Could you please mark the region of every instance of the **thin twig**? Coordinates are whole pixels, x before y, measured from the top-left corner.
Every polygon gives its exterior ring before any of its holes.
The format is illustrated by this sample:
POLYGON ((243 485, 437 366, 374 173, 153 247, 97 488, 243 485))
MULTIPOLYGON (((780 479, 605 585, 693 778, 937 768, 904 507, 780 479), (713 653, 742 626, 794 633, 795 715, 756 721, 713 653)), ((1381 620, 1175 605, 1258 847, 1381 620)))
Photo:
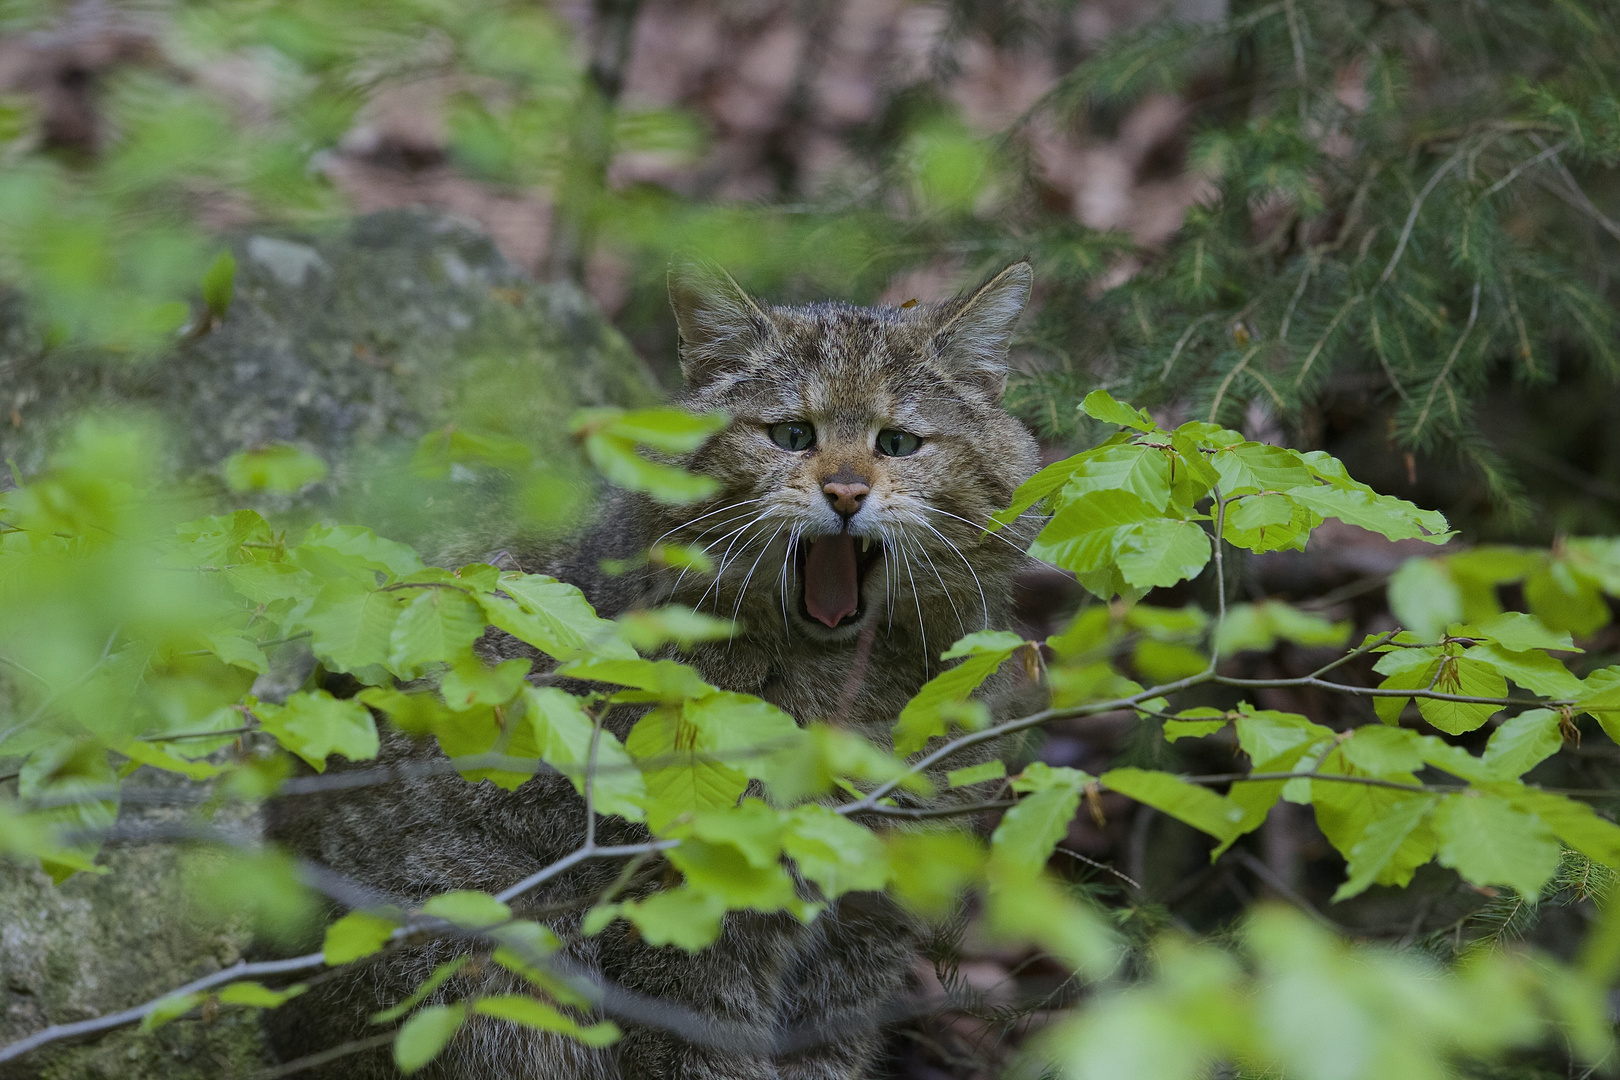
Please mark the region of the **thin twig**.
POLYGON ((67 1024, 54 1024, 23 1039, 0 1048, 0 1063, 13 1060, 41 1046, 80 1036, 101 1032, 141 1021, 161 1003, 171 998, 199 992, 243 978, 296 973, 325 966, 324 952, 318 952, 283 960, 251 962, 243 961, 188 983, 157 998, 121 1012, 67 1024))
POLYGON ((1412 431, 1412 437, 1415 439, 1423 427, 1439 388, 1446 380, 1473 328, 1477 319, 1481 287, 1477 281, 1473 289, 1469 317, 1444 366, 1432 384, 1412 431))
POLYGON ((1346 931, 1343 927, 1327 917, 1262 861, 1249 852, 1236 848, 1234 857, 1268 886, 1302 912, 1332 932, 1343 935, 1346 931))
POLYGON ((1548 158, 1557 155, 1569 145, 1566 139, 1543 150, 1533 157, 1519 164, 1480 194, 1481 199, 1487 198, 1511 183, 1526 171, 1548 158))
POLYGON ((260 1071, 252 1076, 251 1080, 279 1080, 344 1057, 388 1045, 395 1037, 395 1032, 389 1032, 364 1039, 349 1041, 323 1051, 301 1057, 281 1065, 260 1071))
POLYGON ((1424 201, 1440 181, 1462 158, 1466 146, 1460 146, 1431 176, 1414 200, 1391 258, 1377 281, 1375 288, 1382 287, 1392 276, 1405 251, 1424 201))

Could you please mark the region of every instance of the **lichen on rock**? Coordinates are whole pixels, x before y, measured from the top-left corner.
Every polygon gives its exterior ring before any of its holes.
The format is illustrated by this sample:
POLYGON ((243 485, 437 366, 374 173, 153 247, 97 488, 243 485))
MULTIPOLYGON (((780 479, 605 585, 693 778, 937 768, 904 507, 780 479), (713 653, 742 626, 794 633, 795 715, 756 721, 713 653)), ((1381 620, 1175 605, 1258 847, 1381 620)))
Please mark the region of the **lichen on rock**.
MULTIPOLYGON (((282 441, 319 455, 331 469, 326 479, 295 495, 256 494, 249 497, 284 520, 324 517, 366 524, 399 539, 418 541, 506 513, 516 493, 491 476, 463 469, 428 478, 410 464, 421 436, 451 423, 507 437, 567 474, 575 458, 567 420, 580 406, 649 404, 659 390, 634 352, 574 286, 529 281, 507 264, 488 237, 454 218, 392 210, 304 231, 265 230, 229 239, 238 266, 232 305, 222 322, 160 357, 81 356, 45 348, 15 296, 0 299, 0 456, 25 477, 45 466, 53 441, 85 411, 135 409, 160 420, 169 436, 168 467, 176 478, 202 476, 204 493, 221 491, 220 462, 237 451, 282 441)), ((42 872, 9 865, 0 880, 0 1044, 50 1024, 80 1020, 130 1007, 240 958, 249 943, 246 929, 200 922, 185 902, 173 845, 108 847, 97 860, 109 873, 78 875, 55 887, 42 872)), ((144 1032, 128 1028, 80 1045, 47 1048, 18 1061, 0 1075, 58 1080, 109 1077, 175 1080, 251 1076, 265 1061, 252 1011, 233 1009, 144 1032)), ((140 821, 160 812, 126 805, 120 820, 140 821)), ((0 676, 0 710, 10 700, 0 676)))

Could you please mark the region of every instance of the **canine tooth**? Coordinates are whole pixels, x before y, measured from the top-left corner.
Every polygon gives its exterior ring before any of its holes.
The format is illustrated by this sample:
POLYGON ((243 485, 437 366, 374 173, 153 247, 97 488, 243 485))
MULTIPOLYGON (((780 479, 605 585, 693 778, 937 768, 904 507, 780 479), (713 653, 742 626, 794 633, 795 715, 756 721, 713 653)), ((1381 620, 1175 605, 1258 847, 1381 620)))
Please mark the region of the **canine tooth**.
POLYGON ((862 553, 864 554, 869 551, 872 542, 870 537, 862 537, 862 553))

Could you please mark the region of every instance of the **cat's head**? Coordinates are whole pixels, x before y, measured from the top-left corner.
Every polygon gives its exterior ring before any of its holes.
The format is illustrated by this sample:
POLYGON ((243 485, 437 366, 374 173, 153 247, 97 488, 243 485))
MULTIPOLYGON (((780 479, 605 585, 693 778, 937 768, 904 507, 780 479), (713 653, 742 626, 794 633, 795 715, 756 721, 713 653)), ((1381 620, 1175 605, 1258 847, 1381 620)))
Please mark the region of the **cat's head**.
POLYGON ((718 268, 683 263, 669 274, 687 386, 681 402, 694 410, 724 409, 732 422, 686 462, 687 467, 721 481, 720 495, 680 513, 681 526, 667 539, 706 547, 717 572, 677 589, 674 598, 764 628, 767 617, 793 636, 825 641, 855 638, 872 619, 921 629, 940 646, 1000 618, 1018 550, 1005 534, 987 535, 982 528, 1038 463, 1036 442, 1001 406, 1009 340, 1029 295, 1032 268, 1019 261, 968 293, 938 304, 864 308, 841 303, 775 307, 751 298, 718 268))

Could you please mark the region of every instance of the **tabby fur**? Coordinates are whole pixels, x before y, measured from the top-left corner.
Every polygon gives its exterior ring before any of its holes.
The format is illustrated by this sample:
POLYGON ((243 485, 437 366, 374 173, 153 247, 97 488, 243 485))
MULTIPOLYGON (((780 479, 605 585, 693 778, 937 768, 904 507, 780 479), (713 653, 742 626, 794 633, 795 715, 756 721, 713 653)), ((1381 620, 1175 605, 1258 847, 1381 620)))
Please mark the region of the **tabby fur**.
MULTIPOLYGON (((669 276, 686 386, 678 403, 695 411, 724 410, 731 422, 680 464, 719 481, 719 494, 699 505, 671 507, 630 492, 611 497, 577 548, 560 556, 505 549, 524 570, 549 572, 579 586, 604 616, 674 602, 737 621, 736 637, 699 646, 686 659, 722 689, 758 695, 804 722, 832 718, 884 744, 900 707, 942 666, 938 654, 966 632, 1011 626, 1012 579, 1024 559, 1014 543, 981 528, 1037 465, 1037 444, 1001 406, 1009 338, 1029 294, 1031 268, 1018 262, 969 293, 939 304, 866 308, 837 303, 773 307, 754 300, 716 268, 681 264, 669 276), (832 628, 809 616, 802 601, 803 549, 811 539, 847 527, 823 486, 837 477, 870 487, 847 530, 882 546, 860 579, 860 615, 832 628), (603 560, 633 561, 657 541, 707 548, 717 572, 704 575, 652 564, 618 576, 603 572, 603 560), (772 442, 771 424, 812 422, 815 447, 793 453, 772 442), (922 437, 910 456, 885 457, 873 441, 886 428, 922 437)), ((613 885, 621 865, 594 861, 545 883, 518 907, 559 931, 571 962, 612 988, 606 1008, 626 1030, 622 1042, 601 1051, 513 1025, 474 1018, 423 1076, 460 1080, 767 1080, 851 1080, 872 1075, 884 1023, 904 1012, 923 927, 881 894, 847 894, 807 927, 786 914, 731 913, 716 944, 696 954, 646 945, 623 920, 592 937, 579 933, 580 908, 613 885), (752 1038, 719 1037, 693 1016, 727 1022, 752 1038)), ((499 890, 577 849, 585 834, 583 802, 561 776, 539 775, 513 792, 440 774, 351 792, 281 801, 272 810, 272 835, 283 844, 408 904, 449 889, 499 890)), ((341 975, 267 1014, 277 1052, 286 1061, 376 1033, 364 1016, 403 997, 459 946, 441 941, 341 975)), ((384 1049, 341 1058, 308 1075, 361 1079, 396 1075, 384 1049)), ((980 695, 1001 716, 1030 707, 1032 685, 1009 669, 980 695)), ((520 990, 503 970, 489 965, 466 969, 439 997, 520 990)), ((437 758, 436 747, 385 735, 382 762, 437 758)), ((643 826, 602 817, 597 841, 632 844, 648 838, 643 826)), ((492 635, 485 643, 491 655, 536 655, 516 640, 492 635)), ((662 886, 656 865, 633 882, 625 895, 643 895, 662 886)), ((606 724, 622 738, 638 714, 622 708, 606 724)))

